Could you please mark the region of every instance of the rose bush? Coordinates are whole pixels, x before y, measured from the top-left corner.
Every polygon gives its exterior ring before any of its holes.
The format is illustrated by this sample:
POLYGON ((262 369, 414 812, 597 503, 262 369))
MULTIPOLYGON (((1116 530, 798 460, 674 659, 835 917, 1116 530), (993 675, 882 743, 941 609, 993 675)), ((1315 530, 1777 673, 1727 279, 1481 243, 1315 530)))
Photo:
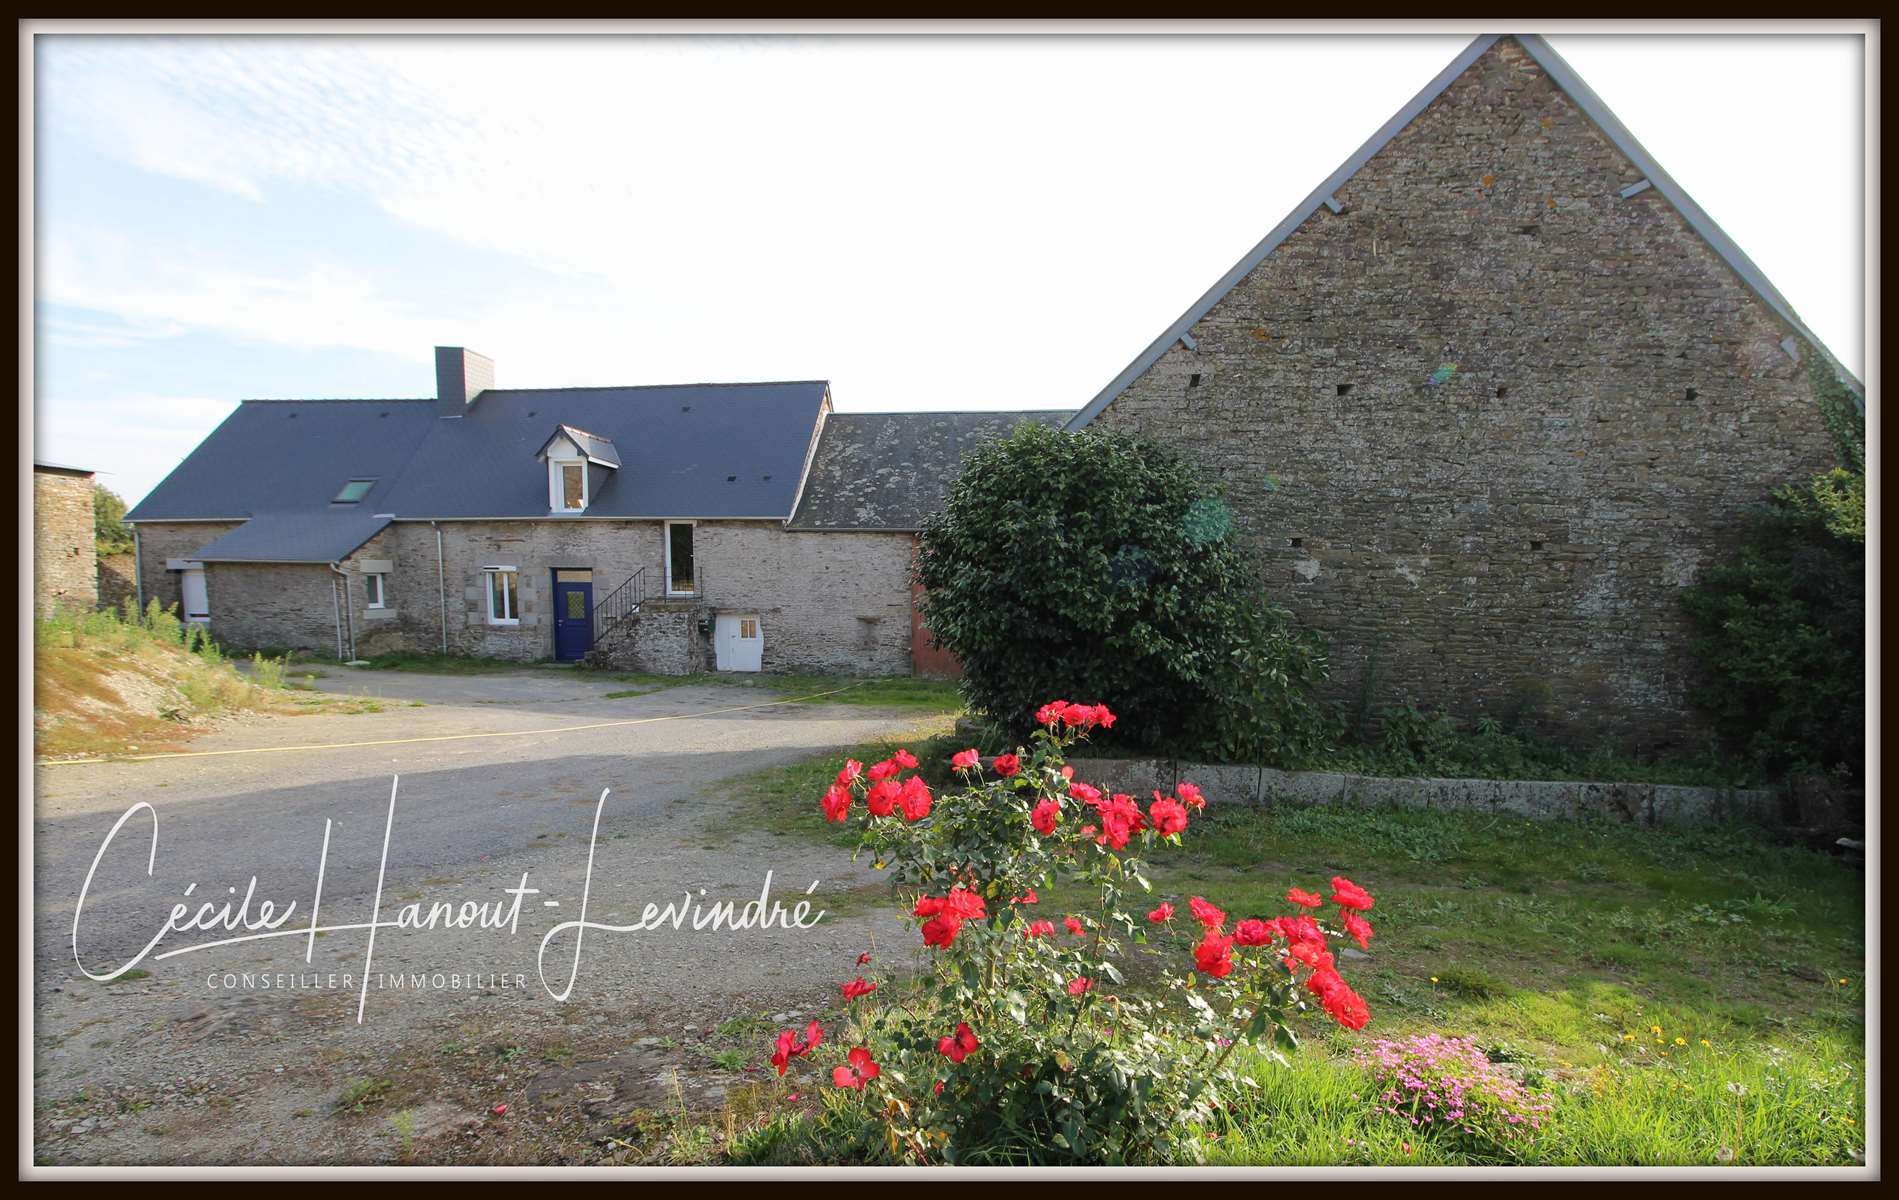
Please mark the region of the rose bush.
POLYGON ((1252 1081, 1228 1062, 1241 1045, 1278 1057, 1297 1045, 1292 1021, 1304 1010, 1317 1008, 1348 1029, 1361 1029, 1370 1018, 1366 1005, 1339 974, 1328 942, 1345 935, 1367 944, 1373 898, 1349 879, 1333 877, 1329 899, 1340 915, 1336 928, 1320 921, 1320 894, 1292 889, 1287 913, 1237 921, 1203 897, 1191 897, 1184 920, 1167 900, 1137 916, 1128 910, 1131 894, 1152 890, 1141 855, 1163 842, 1179 844, 1206 799, 1189 783, 1145 803, 1090 786, 1065 761, 1069 746, 1117 719, 1106 706, 1054 701, 1037 710, 1030 744, 985 766, 973 750, 951 759, 962 786, 933 797, 907 752, 869 767, 848 760, 819 803, 828 820, 861 823, 860 849, 917 893, 910 912, 933 961, 917 988, 895 1000, 861 977, 841 984, 849 1003, 845 1022, 828 1037, 816 1026, 779 1033, 772 1062, 782 1076, 803 1059, 832 1088, 820 1120, 858 1156, 913 1162, 1198 1162, 1198 1129, 1252 1081), (1192 945, 1156 992, 1124 990, 1126 954, 1149 942, 1149 932, 1191 931, 1192 945), (1091 900, 1083 912, 1046 912, 1038 890, 1074 895, 1078 882, 1091 900))

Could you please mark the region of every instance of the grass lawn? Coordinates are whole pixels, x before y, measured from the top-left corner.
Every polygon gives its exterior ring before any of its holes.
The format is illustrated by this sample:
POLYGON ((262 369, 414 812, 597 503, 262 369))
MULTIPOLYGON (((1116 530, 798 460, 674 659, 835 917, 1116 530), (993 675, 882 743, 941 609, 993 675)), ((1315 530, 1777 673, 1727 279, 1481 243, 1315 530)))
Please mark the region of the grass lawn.
MULTIPOLYGON (((1258 809, 1220 806, 1217 795, 1178 849, 1166 848, 1151 860, 1156 901, 1204 895, 1234 917, 1284 913, 1287 886, 1321 887, 1335 874, 1347 875, 1377 895, 1371 955, 1340 962, 1341 970, 1372 1006, 1373 1024, 1356 1035, 1316 1017, 1291 1065, 1253 1064, 1261 1091, 1209 1144, 1212 1161, 1231 1163, 1467 1164, 1485 1161, 1372 1108, 1367 1075, 1351 1061, 1353 1048, 1418 1032, 1469 1037, 1555 1103, 1550 1124, 1524 1160, 1560 1164, 1854 1164, 1864 1151, 1864 874, 1806 849, 1775 845, 1751 831, 1675 831, 1422 810, 1258 809)), ((759 772, 730 790, 732 826, 849 846, 851 838, 819 816, 816 802, 841 755, 759 772)), ((953 740, 947 715, 923 721, 907 737, 852 752, 867 763, 904 744, 920 755, 938 787, 953 740)), ((1182 931, 1135 949, 1153 967, 1190 968, 1190 940, 1182 931)), ((1082 896, 1042 895, 1044 916, 1085 906, 1082 896)))

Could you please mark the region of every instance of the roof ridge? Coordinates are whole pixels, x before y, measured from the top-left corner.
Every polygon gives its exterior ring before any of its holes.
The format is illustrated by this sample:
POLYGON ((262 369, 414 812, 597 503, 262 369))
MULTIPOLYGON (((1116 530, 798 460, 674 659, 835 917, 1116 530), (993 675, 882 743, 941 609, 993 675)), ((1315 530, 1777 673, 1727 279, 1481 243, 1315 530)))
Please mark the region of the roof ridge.
POLYGON ((374 404, 435 404, 435 397, 250 397, 240 399, 239 404, 279 404, 302 403, 334 404, 351 403, 374 404))
POLYGON ((1073 407, 1051 407, 1047 408, 1017 409, 1010 408, 941 410, 935 409, 901 410, 835 410, 830 414, 832 418, 866 416, 976 416, 1022 414, 1072 414, 1079 410, 1073 407))
POLYGON ((807 385, 829 386, 829 379, 796 379, 792 380, 774 380, 618 385, 571 385, 560 387, 534 388, 486 388, 480 395, 492 393, 533 393, 587 391, 620 391, 698 388, 726 388, 807 385))

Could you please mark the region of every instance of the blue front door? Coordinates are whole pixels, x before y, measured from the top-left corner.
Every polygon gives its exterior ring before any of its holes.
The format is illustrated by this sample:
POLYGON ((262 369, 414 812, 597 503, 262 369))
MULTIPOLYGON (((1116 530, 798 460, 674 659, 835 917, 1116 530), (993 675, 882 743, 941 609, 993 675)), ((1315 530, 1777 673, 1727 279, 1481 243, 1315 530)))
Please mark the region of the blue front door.
POLYGON ((569 582, 557 576, 554 585, 555 639, 555 655, 558 661, 577 661, 587 653, 592 644, 591 582, 569 582))

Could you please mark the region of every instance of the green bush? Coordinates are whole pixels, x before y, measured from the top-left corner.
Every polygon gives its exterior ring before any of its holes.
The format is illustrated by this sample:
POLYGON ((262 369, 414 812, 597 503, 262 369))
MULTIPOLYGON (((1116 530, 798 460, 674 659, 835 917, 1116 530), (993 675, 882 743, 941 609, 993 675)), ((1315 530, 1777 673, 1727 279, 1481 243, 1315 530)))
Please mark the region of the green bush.
POLYGON ((95 538, 97 554, 104 555, 130 553, 134 547, 131 529, 122 521, 127 509, 125 501, 114 492, 95 482, 93 486, 93 503, 95 519, 95 538))
POLYGON ((1329 739, 1334 721, 1311 696, 1310 685, 1326 673, 1325 659, 1315 641, 1294 626, 1289 614, 1269 605, 1220 491, 1204 483, 1185 461, 1158 446, 1117 434, 1077 434, 1028 423, 969 459, 944 508, 920 533, 916 575, 924 590, 921 614, 938 643, 962 660, 966 699, 1018 738, 1030 731, 1034 706, 1051 696, 1091 695, 1106 698, 1127 721, 1109 740, 1125 747, 1289 766, 1329 739))
POLYGON ((1691 647, 1704 672, 1691 698, 1712 716, 1718 732, 1731 749, 1773 773, 1826 772, 1858 778, 1864 753, 1865 491, 1862 427, 1850 421, 1851 410, 1836 398, 1826 409, 1846 463, 1803 482, 1782 487, 1748 517, 1736 556, 1705 571, 1683 599, 1692 627, 1691 647))

